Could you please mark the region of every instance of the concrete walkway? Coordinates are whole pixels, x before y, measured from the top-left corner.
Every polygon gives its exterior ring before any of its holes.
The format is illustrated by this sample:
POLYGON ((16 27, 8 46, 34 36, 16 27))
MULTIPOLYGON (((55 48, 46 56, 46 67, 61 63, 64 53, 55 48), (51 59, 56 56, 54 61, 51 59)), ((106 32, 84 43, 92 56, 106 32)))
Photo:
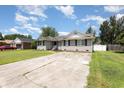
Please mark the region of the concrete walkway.
POLYGON ((87 80, 87 76, 89 72, 89 67, 88 65, 91 58, 91 54, 90 53, 86 53, 68 52, 61 52, 59 53, 43 57, 35 58, 27 60, 21 61, 14 63, 3 65, 0 66, 0 87, 9 87, 24 88, 28 87, 33 88, 37 88, 41 87, 48 88, 69 88, 73 87, 74 88, 78 88, 85 87, 86 85, 87 80))

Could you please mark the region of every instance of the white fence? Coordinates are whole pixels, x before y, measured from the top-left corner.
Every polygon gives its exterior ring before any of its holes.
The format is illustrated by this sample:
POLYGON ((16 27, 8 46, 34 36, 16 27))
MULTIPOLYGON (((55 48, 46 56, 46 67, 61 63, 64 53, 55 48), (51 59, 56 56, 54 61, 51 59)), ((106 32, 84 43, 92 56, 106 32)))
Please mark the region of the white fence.
POLYGON ((94 51, 106 51, 107 49, 107 45, 94 45, 93 48, 94 51))

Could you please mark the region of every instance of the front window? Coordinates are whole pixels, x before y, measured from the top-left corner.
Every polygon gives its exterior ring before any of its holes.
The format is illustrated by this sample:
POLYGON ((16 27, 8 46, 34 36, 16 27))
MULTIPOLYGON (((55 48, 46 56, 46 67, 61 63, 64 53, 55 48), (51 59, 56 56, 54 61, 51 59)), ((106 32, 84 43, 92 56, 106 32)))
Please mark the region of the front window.
POLYGON ((68 41, 66 39, 66 46, 68 46, 68 41))
POLYGON ((81 46, 82 45, 82 41, 81 40, 77 40, 77 46, 81 46))
POLYGON ((75 46, 75 40, 70 40, 70 46, 75 46))
POLYGON ((91 46, 92 45, 92 41, 90 40, 91 39, 87 40, 87 46, 91 46))
POLYGON ((82 40, 82 45, 85 46, 85 40, 82 40))

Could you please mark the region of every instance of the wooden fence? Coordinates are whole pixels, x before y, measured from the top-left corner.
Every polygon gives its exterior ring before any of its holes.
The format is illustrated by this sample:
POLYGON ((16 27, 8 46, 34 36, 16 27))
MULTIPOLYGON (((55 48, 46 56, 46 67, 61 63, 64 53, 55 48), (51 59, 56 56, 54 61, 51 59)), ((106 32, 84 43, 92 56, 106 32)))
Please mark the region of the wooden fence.
POLYGON ((113 50, 111 51, 124 51, 124 46, 120 45, 107 45, 107 50, 109 51, 113 50))

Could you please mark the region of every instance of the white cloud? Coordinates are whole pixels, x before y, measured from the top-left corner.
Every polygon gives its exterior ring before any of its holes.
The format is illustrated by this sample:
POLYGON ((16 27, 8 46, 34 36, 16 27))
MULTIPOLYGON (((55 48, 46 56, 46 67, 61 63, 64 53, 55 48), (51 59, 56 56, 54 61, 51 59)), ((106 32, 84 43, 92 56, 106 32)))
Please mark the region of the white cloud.
POLYGON ((55 6, 56 9, 60 11, 67 17, 72 19, 76 19, 77 18, 75 14, 74 13, 74 7, 73 7, 69 5, 67 6, 55 6))
POLYGON ((11 32, 16 32, 17 34, 17 30, 15 29, 19 29, 21 30, 24 29, 22 30, 26 29, 25 30, 30 32, 31 33, 35 32, 40 33, 40 28, 34 25, 37 25, 32 23, 39 21, 38 20, 37 17, 31 16, 28 17, 23 15, 20 13, 16 13, 16 14, 15 18, 18 23, 19 21, 19 24, 13 27, 15 28, 11 29, 11 32))
POLYGON ((60 36, 69 34, 69 32, 58 32, 60 36))
POLYGON ((42 6, 34 5, 24 5, 20 6, 17 6, 19 10, 26 13, 30 15, 39 16, 40 17, 47 18, 47 15, 44 13, 47 8, 46 6, 42 6))
POLYGON ((10 28, 10 30, 9 31, 13 33, 19 33, 19 30, 18 32, 16 28, 10 28))
POLYGON ((124 14, 117 14, 116 17, 117 20, 122 17, 124 16, 124 14))
POLYGON ((37 22, 38 20, 38 18, 33 16, 30 16, 30 20, 34 21, 32 22, 37 22))
POLYGON ((31 20, 33 22, 37 22, 38 20, 38 18, 33 16, 28 16, 30 17, 25 16, 20 13, 17 12, 15 15, 16 22, 17 21, 21 23, 21 24, 25 24, 29 21, 31 20))
POLYGON ((31 25, 33 24, 26 24, 21 28, 27 29, 27 31, 31 32, 31 33, 35 31, 35 32, 40 33, 41 31, 39 27, 35 27, 31 25))
POLYGON ((77 25, 81 24, 80 23, 80 20, 76 20, 75 23, 77 25))
POLYGON ((48 27, 48 25, 46 24, 44 24, 43 27, 48 27))
POLYGON ((98 28, 94 25, 93 25, 90 27, 94 30, 96 30, 98 28))
POLYGON ((24 16, 19 13, 16 13, 15 20, 16 18, 16 21, 23 23, 21 24, 28 23, 26 22, 30 19, 28 17, 24 16))
POLYGON ((108 12, 112 12, 116 13, 119 12, 124 9, 124 6, 113 5, 111 6, 104 6, 104 10, 108 12))
POLYGON ((81 19, 82 22, 95 21, 97 21, 98 24, 100 24, 107 19, 100 16, 92 15, 87 15, 86 17, 81 19))

